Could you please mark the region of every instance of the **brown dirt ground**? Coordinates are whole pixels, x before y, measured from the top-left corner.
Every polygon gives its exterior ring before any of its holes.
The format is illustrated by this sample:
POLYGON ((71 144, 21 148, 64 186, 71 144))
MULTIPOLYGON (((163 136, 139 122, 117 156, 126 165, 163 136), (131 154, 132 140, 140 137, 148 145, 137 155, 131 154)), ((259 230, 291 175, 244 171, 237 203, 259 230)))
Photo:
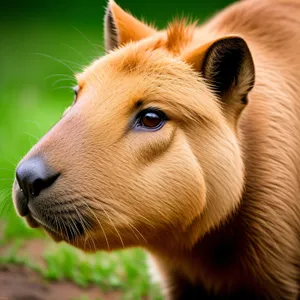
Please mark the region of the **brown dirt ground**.
POLYGON ((72 300, 80 297, 84 295, 89 297, 89 299, 95 299, 116 300, 121 298, 121 297, 119 292, 111 292, 105 293, 100 291, 98 287, 92 286, 85 289, 79 287, 70 282, 63 281, 59 282, 52 282, 50 283, 45 281, 38 275, 24 266, 4 265, 0 267, 0 300, 72 300))
MULTIPOLYGON (((78 299, 83 296, 87 296, 92 300, 97 299, 114 300, 121 299, 121 293, 116 291, 103 292, 97 286, 90 286, 87 288, 81 288, 75 285, 74 283, 66 281, 52 282, 45 281, 41 276, 28 268, 29 267, 7 264, 9 265, 0 265, 0 300, 71 300, 78 299)), ((34 240, 26 243, 20 250, 20 252, 28 254, 32 257, 35 257, 37 263, 42 264, 44 263, 41 257, 41 253, 43 252, 45 241, 34 240)), ((4 247, 0 249, 0 256, 4 254, 8 249, 4 247)))

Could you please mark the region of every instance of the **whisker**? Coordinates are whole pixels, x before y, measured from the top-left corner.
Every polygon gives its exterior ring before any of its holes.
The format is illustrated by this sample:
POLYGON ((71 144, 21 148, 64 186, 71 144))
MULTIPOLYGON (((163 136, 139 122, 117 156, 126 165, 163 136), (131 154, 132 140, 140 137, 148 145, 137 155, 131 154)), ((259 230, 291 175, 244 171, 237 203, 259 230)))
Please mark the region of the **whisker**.
POLYGON ((3 189, 1 192, 0 197, 5 197, 2 199, 0 199, 0 201, 4 201, 5 198, 11 195, 11 191, 7 188, 8 189, 3 189), (9 193, 6 195, 4 194, 9 193))
MULTIPOLYGON (((9 192, 8 195, 4 196, 0 201, 1 202, 0 211, 0 215, 5 215, 3 214, 7 213, 11 212, 13 207, 12 202, 8 200, 10 197, 11 196, 9 192)), ((5 193, 3 192, 2 191, 1 196, 5 193)), ((8 192, 7 190, 6 192, 8 192)))
POLYGON ((113 222, 104 208, 100 203, 99 201, 98 203, 100 207, 103 211, 107 217, 114 228, 114 229, 116 232, 120 240, 123 247, 124 249, 125 247, 125 246, 122 238, 114 223, 113 222))
POLYGON ((140 241, 139 237, 138 237, 134 231, 135 229, 137 233, 143 238, 144 242, 148 243, 147 242, 147 240, 145 238, 137 228, 127 220, 118 212, 117 211, 117 210, 112 207, 109 208, 113 209, 116 214, 127 223, 127 226, 128 224, 131 230, 134 234, 136 238, 140 241))
POLYGON ((76 73, 71 67, 64 62, 49 55, 41 53, 32 53, 33 55, 37 55, 52 59, 53 60, 63 65, 67 68, 73 73, 76 73))
POLYGON ((58 225, 57 218, 56 214, 53 214, 54 218, 54 225, 55 231, 59 231, 58 225))
POLYGON ((58 217, 60 218, 60 222, 62 226, 62 232, 66 237, 67 241, 70 242, 70 239, 69 234, 63 221, 62 222, 62 217, 61 219, 59 215, 58 217))
POLYGON ((62 87, 58 87, 53 90, 63 89, 67 89, 72 90, 72 87, 70 86, 60 86, 62 87))
POLYGON ((83 58, 85 58, 83 59, 87 62, 85 63, 88 63, 89 65, 90 61, 88 61, 85 55, 84 55, 79 51, 73 47, 69 45, 63 43, 61 44, 69 48, 78 54, 83 58))
MULTIPOLYGON (((86 230, 86 228, 83 222, 82 221, 80 216, 77 210, 75 205, 72 205, 76 212, 80 220, 80 224, 81 224, 84 230, 85 232, 86 230)), ((78 246, 78 239, 75 240, 75 241, 78 246)), ((85 242, 84 244, 84 251, 85 249, 85 242)))
POLYGON ((65 74, 53 74, 49 76, 44 80, 47 80, 54 77, 60 77, 58 76, 62 77, 65 76, 63 77, 69 78, 73 80, 74 80, 74 76, 72 76, 65 74))
POLYGON ((58 217, 58 221, 60 232, 63 233, 63 230, 61 222, 59 216, 58 217))
POLYGON ((152 226, 150 227, 155 228, 155 226, 154 226, 152 221, 148 218, 140 214, 138 214, 139 218, 140 218, 144 219, 147 223, 147 225, 152 226))
POLYGON ((95 44, 92 43, 85 34, 82 33, 84 32, 82 32, 77 28, 74 26, 72 26, 76 31, 80 33, 85 40, 89 43, 90 43, 90 45, 96 50, 94 51, 98 51, 98 50, 95 44))
POLYGON ((37 129, 39 130, 41 135, 43 134, 43 133, 40 126, 39 127, 38 123, 32 120, 25 120, 25 122, 32 123, 35 125, 36 125, 37 129))
MULTIPOLYGON (((11 194, 12 192, 12 184, 11 183, 3 186, 2 187, 3 191, 8 192, 11 194)), ((1 193, 0 195, 1 197, 1 193)))
POLYGON ((37 142, 39 139, 40 138, 36 136, 27 132, 22 133, 24 134, 35 139, 37 142))
POLYGON ((75 223, 73 219, 74 218, 70 218, 71 221, 74 226, 74 232, 75 230, 74 234, 75 233, 74 237, 81 234, 80 233, 80 232, 75 223))
POLYGON ((68 226, 71 230, 72 237, 72 241, 75 241, 76 243, 77 237, 78 235, 79 237, 80 233, 80 232, 77 227, 73 219, 71 217, 71 225, 68 221, 68 226))
POLYGON ((8 214, 12 211, 12 206, 8 204, 10 203, 7 202, 5 203, 4 203, 2 207, 0 209, 0 216, 4 216, 8 214))
POLYGON ((110 246, 109 243, 108 238, 102 225, 99 219, 94 212, 87 203, 84 203, 94 216, 100 227, 103 233, 104 237, 105 238, 108 250, 110 250, 110 246))
MULTIPOLYGON (((4 187, 3 188, 1 191, 1 192, 6 191, 9 189, 11 189, 11 185, 8 185, 4 187)), ((1 195, 1 194, 0 193, 0 195, 1 195)))
POLYGON ((67 60, 62 60, 62 62, 69 63, 69 64, 73 64, 75 66, 82 68, 83 66, 81 64, 67 60))
POLYGON ((61 226, 61 221, 59 220, 59 216, 56 216, 55 214, 55 219, 57 223, 58 227, 58 229, 59 233, 63 233, 62 224, 61 226))
POLYGON ((2 160, 3 160, 10 164, 11 164, 15 169, 17 164, 15 164, 5 158, 2 158, 2 160))
POLYGON ((97 248, 96 247, 94 240, 90 234, 89 235, 88 229, 85 224, 84 222, 84 218, 83 220, 79 211, 78 211, 75 205, 72 206, 74 207, 76 212, 79 217, 81 223, 86 233, 90 238, 93 244, 95 252, 96 252, 97 248))
MULTIPOLYGON (((95 251, 97 250, 94 240, 91 234, 88 233, 89 237, 92 241, 93 242, 95 251)), ((92 225, 88 220, 85 220, 87 223, 90 229, 91 228, 93 227, 93 223, 92 225)))
MULTIPOLYGON (((63 79, 59 79, 55 81, 52 85, 53 86, 60 82, 66 81, 70 81, 70 79, 68 78, 61 78, 63 79)), ((72 80, 75 82, 75 79, 72 80)))
MULTIPOLYGON (((86 228, 85 224, 86 223, 82 222, 82 219, 75 205, 71 204, 73 208, 73 210, 74 208, 80 220, 80 224, 81 224, 85 232, 87 231, 86 228)), ((75 241, 77 244, 78 246, 78 239, 75 239, 75 241)), ((86 249, 85 247, 86 241, 85 239, 84 246, 84 250, 86 249)), ((72 221, 74 224, 75 226, 74 220, 73 222, 73 218, 72 221)), ((79 234, 80 234, 79 230, 78 233, 79 234)))
MULTIPOLYGON (((5 196, 5 197, 9 196, 11 193, 10 189, 8 188, 4 189, 3 189, 0 194, 0 198, 1 196, 2 198, 5 193, 9 193, 10 194, 5 196)), ((0 201, 3 201, 3 199, 0 199, 0 201)))

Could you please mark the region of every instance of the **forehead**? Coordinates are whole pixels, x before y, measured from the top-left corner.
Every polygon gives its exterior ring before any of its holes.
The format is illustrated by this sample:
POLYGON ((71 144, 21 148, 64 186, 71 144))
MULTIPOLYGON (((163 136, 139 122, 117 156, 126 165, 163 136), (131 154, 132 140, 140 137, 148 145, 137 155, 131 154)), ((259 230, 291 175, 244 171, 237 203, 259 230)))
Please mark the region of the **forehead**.
POLYGON ((149 75, 156 73, 168 73, 172 69, 171 65, 178 68, 179 60, 171 57, 166 51, 159 49, 152 50, 143 48, 136 45, 132 44, 98 59, 87 68, 85 69, 83 73, 76 76, 78 81, 82 85, 90 81, 96 77, 103 79, 109 75, 113 78, 118 75, 121 76, 134 76, 147 73, 149 75))
POLYGON ((174 65, 176 61, 170 59, 175 57, 179 58, 184 49, 192 42, 196 23, 188 25, 186 20, 175 20, 174 22, 170 23, 165 31, 160 31, 153 35, 138 42, 130 43, 96 61, 77 78, 85 82, 92 73, 99 73, 103 70, 115 72, 121 72, 126 74, 134 72, 138 73, 158 71, 166 70, 170 69, 170 63, 174 65))
MULTIPOLYGON (((130 44, 97 60, 82 73, 77 76, 79 87, 83 90, 93 90, 94 93, 101 90, 101 99, 104 100, 103 97, 108 98, 111 93, 121 95, 123 99, 135 97, 136 98, 149 96, 155 94, 154 98, 158 97, 158 92, 164 90, 165 95, 171 90, 177 89, 181 86, 189 83, 192 76, 195 80, 195 76, 189 67, 177 57, 172 56, 165 49, 157 48, 153 48, 153 44, 152 39, 150 48, 147 41, 137 44, 130 44)), ((116 101, 121 101, 120 97, 115 97, 116 101)))
POLYGON ((212 94, 208 89, 203 80, 193 69, 180 59, 180 56, 170 52, 164 46, 164 41, 159 35, 157 39, 145 40, 138 43, 129 44, 97 60, 82 73, 77 76, 79 86, 83 90, 89 90, 92 94, 97 95, 97 103, 105 103, 109 99, 110 107, 123 106, 141 100, 159 101, 172 110, 177 112, 177 114, 198 116, 210 120, 215 119, 219 111, 217 102, 212 94))

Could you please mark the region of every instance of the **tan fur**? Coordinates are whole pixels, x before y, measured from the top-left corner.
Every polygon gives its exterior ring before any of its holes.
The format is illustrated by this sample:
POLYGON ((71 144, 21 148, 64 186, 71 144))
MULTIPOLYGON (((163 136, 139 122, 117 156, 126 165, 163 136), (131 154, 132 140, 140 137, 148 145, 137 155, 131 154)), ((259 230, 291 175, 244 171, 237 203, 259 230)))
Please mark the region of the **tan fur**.
MULTIPOLYGON (((168 299, 206 299, 210 297, 227 297, 231 299, 297 299, 299 294, 300 224, 300 1, 246 0, 232 5, 201 26, 187 25, 179 21, 169 24, 167 31, 157 31, 135 19, 110 0, 108 9, 115 21, 109 26, 116 26, 117 33, 107 28, 106 44, 109 54, 97 60, 76 78, 81 89, 76 103, 36 146, 23 159, 43 154, 48 164, 64 175, 39 200, 42 206, 50 202, 58 205, 53 209, 49 209, 49 215, 76 207, 68 217, 89 217, 93 223, 93 229, 87 231, 86 236, 68 242, 87 251, 137 246, 147 249, 159 274, 160 281, 168 299), (220 100, 214 93, 201 72, 208 49, 219 40, 233 36, 240 36, 248 43, 255 66, 255 85, 245 109, 239 98, 248 93, 253 77, 250 56, 243 66, 238 79, 220 100), (136 132, 128 125, 139 109, 153 106, 163 110, 170 119, 159 132, 136 132)), ((56 240, 67 239, 61 234, 51 234, 56 240)))

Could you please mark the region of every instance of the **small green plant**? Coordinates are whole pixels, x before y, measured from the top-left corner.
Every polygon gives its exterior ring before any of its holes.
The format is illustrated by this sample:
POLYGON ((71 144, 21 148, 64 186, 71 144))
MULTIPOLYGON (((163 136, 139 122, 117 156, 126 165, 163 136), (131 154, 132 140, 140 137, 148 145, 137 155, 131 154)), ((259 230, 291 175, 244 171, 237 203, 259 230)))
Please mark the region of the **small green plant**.
MULTIPOLYGON (((87 255, 66 244, 61 244, 48 248, 44 256, 47 264, 47 268, 43 272, 44 277, 51 280, 67 279, 75 282, 79 285, 85 287, 91 284, 96 284, 100 286, 102 290, 117 289, 124 291, 124 299, 139 299, 145 295, 149 295, 149 291, 153 288, 150 283, 146 265, 144 252, 138 249, 122 251, 111 253, 100 252, 92 255, 87 255)), ((157 290, 153 295, 152 299, 158 299, 159 294, 157 290)))
MULTIPOLYGON (((87 296, 83 295, 78 298, 74 298, 71 300, 92 300, 87 296)), ((105 300, 102 298, 95 298, 97 299, 92 299, 95 300, 105 300)))

